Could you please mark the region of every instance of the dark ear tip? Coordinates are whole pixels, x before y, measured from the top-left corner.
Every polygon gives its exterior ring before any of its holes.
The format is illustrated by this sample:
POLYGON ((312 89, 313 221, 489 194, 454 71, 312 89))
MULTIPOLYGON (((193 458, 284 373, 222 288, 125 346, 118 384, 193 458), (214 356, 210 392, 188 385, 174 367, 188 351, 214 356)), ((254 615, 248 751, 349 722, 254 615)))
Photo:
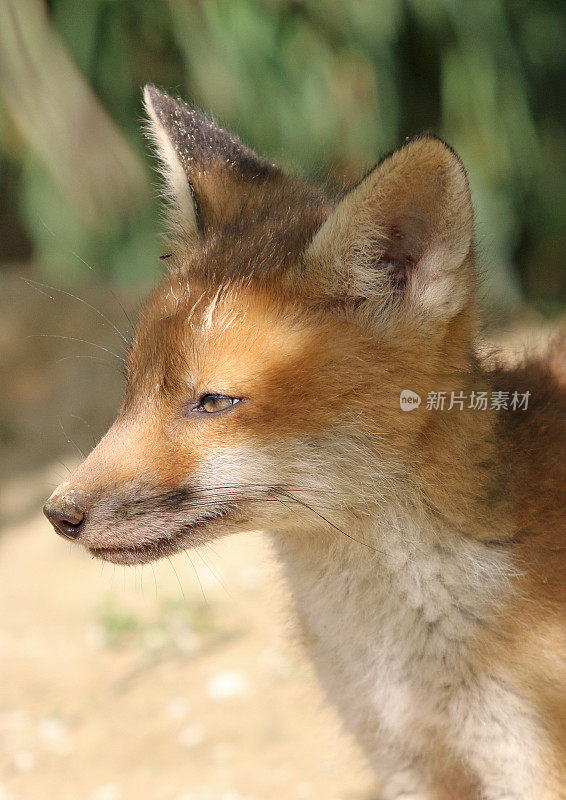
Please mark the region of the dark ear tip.
POLYGON ((466 174, 466 170, 462 159, 453 147, 441 137, 434 133, 430 132, 423 132, 407 139, 404 146, 410 146, 424 141, 436 145, 439 149, 449 154, 455 160, 462 171, 466 174))
POLYGON ((186 121, 191 118, 193 122, 199 118, 211 125, 212 124, 205 115, 188 105, 185 101, 180 98, 174 98, 166 92, 153 84, 148 83, 144 87, 144 101, 146 110, 150 116, 156 115, 161 119, 172 116, 176 113, 182 114, 186 121))
POLYGON ((159 114, 172 114, 175 109, 180 109, 191 112, 193 111, 183 100, 174 98, 166 92, 153 84, 148 83, 144 87, 143 93, 145 105, 148 110, 152 109, 159 114))
POLYGON ((459 171, 467 178, 467 174, 464 163, 452 146, 439 136, 430 132, 424 132, 411 137, 407 137, 402 145, 396 149, 382 156, 376 166, 380 166, 404 152, 408 153, 412 151, 417 152, 424 145, 428 145, 435 148, 438 155, 456 165, 459 171))
POLYGON ((172 102, 172 99, 162 90, 153 84, 149 83, 144 86, 143 94, 146 105, 153 107, 160 105, 167 101, 172 102))
POLYGON ((154 84, 150 83, 146 83, 143 88, 144 99, 151 99, 159 94, 160 90, 154 84))

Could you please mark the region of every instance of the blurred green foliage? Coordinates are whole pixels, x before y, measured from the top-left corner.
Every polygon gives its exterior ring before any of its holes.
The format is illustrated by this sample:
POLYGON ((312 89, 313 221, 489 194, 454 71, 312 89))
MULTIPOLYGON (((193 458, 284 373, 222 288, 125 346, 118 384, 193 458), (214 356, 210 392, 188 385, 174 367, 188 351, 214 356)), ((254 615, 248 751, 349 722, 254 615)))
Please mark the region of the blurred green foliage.
MULTIPOLYGON (((479 252, 490 298, 499 305, 510 305, 522 294, 549 311, 565 298, 566 133, 562 124, 565 98, 565 3, 561 0, 325 0, 146 0, 142 3, 131 0, 50 0, 47 16, 80 72, 141 161, 145 159, 149 184, 152 179, 141 130, 141 86, 149 80, 208 110, 261 153, 311 177, 343 184, 356 179, 368 166, 407 137, 428 129, 441 135, 455 147, 468 167, 477 211, 479 252)), ((120 282, 137 282, 155 269, 157 217, 155 200, 146 200, 134 212, 95 222, 85 220, 59 185, 47 159, 38 157, 6 110, 0 121, 0 170, 14 193, 2 192, 4 218, 16 202, 18 220, 44 270, 67 279, 77 270, 73 253, 120 282)), ((0 223, 0 236, 15 230, 14 224, 0 223)))

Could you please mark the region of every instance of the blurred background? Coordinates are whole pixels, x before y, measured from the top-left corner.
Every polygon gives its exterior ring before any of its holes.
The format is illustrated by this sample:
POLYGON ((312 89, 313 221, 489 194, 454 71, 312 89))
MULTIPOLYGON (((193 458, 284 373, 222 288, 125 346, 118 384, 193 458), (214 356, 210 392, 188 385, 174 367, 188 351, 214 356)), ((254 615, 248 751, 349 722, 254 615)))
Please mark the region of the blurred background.
POLYGON ((565 4, 560 0, 262 0, 50 0, 0 0, 0 383, 0 522, 4 529, 0 596, 6 616, 0 646, 10 670, 0 698, 0 798, 228 800, 286 797, 365 798, 369 780, 327 709, 323 710, 308 668, 281 635, 283 617, 259 566, 265 553, 259 539, 219 546, 218 562, 164 565, 132 573, 102 570, 55 539, 36 514, 42 500, 112 421, 122 390, 119 359, 141 299, 160 274, 160 227, 155 162, 142 135, 141 87, 148 80, 208 111, 262 154, 312 179, 343 186, 356 179, 383 154, 422 130, 438 133, 457 149, 468 168, 476 210, 483 304, 490 326, 508 331, 518 324, 543 332, 560 320, 566 303, 565 4))

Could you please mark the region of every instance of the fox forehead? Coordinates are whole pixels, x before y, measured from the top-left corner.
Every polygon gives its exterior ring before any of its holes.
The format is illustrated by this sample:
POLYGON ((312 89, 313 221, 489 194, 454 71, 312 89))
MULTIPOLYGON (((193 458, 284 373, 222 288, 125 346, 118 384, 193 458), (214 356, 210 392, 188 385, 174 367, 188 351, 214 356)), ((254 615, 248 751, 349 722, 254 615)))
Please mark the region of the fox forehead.
POLYGON ((143 313, 129 359, 130 382, 137 392, 146 392, 149 386, 182 390, 189 400, 202 392, 221 392, 245 395, 250 388, 250 381, 257 383, 259 379, 301 359, 301 355, 309 352, 313 337, 318 339, 319 334, 303 309, 289 299, 275 296, 265 287, 248 287, 237 281, 208 286, 186 277, 178 277, 166 281, 157 291, 143 313))

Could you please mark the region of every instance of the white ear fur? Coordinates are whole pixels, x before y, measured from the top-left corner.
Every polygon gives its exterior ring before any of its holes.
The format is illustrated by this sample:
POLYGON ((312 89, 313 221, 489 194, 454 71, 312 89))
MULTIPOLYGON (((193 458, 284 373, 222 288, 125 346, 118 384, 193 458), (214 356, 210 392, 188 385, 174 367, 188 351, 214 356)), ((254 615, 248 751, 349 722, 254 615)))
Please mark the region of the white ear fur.
POLYGON ((473 213, 468 183, 464 168, 455 153, 437 137, 426 136, 413 140, 387 158, 344 197, 315 236, 304 257, 308 273, 326 296, 369 300, 374 313, 403 307, 421 317, 448 318, 463 308, 474 292, 474 275, 471 259, 473 236, 473 213))
POLYGON ((153 87, 148 85, 144 89, 144 106, 149 119, 146 131, 155 148, 161 167, 161 172, 165 185, 163 194, 168 203, 170 210, 170 219, 174 228, 179 230, 186 238, 195 239, 199 236, 198 222, 192 188, 184 169, 167 132, 159 117, 152 98, 153 87))

